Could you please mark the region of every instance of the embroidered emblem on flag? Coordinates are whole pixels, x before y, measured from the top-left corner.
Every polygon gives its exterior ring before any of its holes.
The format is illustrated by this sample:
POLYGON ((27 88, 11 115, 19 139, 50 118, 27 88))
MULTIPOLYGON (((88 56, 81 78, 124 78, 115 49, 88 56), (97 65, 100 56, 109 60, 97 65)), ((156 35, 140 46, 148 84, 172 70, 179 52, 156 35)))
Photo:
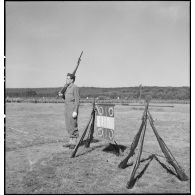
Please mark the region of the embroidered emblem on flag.
POLYGON ((112 104, 97 104, 97 135, 102 138, 109 140, 113 140, 114 136, 114 105, 112 104))

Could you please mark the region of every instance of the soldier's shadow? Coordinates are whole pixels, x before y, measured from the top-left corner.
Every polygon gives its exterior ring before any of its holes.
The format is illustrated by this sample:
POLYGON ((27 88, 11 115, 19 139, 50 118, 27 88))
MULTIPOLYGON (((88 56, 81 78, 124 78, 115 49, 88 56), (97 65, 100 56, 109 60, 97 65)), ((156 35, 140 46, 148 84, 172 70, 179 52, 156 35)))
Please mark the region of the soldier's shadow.
POLYGON ((84 155, 93 151, 96 149, 100 148, 106 145, 104 144, 102 144, 95 146, 90 147, 92 146, 88 147, 86 147, 83 145, 85 145, 86 142, 83 143, 82 142, 80 146, 83 146, 81 150, 82 150, 82 153, 77 154, 76 157, 78 157, 84 155), (84 150, 83 152, 83 147, 84 149, 84 150))
MULTIPOLYGON (((77 155, 77 157, 91 152, 95 150, 95 149, 102 148, 103 148, 102 151, 105 152, 112 153, 118 156, 122 153, 120 152, 124 152, 124 151, 127 147, 123 145, 121 145, 110 143, 104 143, 96 146, 88 147, 87 150, 86 150, 83 152, 77 155)), ((83 140, 83 142, 79 145, 82 146, 86 145, 88 140, 83 140)), ((89 143, 95 143, 100 142, 100 140, 94 139, 89 143)))
POLYGON ((124 151, 127 147, 123 145, 110 143, 108 144, 107 145, 102 151, 114 154, 118 156, 122 153, 120 152, 124 152, 124 151))

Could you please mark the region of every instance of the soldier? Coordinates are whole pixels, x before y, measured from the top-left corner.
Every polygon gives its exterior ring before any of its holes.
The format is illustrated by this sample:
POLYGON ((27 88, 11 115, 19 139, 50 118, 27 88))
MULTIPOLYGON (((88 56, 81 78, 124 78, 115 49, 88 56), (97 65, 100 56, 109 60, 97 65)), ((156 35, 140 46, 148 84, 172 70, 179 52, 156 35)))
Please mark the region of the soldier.
MULTIPOLYGON (((68 86, 65 92, 65 113, 64 111, 65 117, 65 121, 66 129, 69 135, 69 143, 68 143, 62 146, 64 147, 68 147, 71 149, 72 149, 76 146, 77 142, 77 138, 79 137, 78 125, 77 121, 78 117, 79 99, 79 92, 78 88, 74 83, 75 79, 75 75, 70 73, 67 74, 66 83, 68 86)), ((63 95, 60 90, 58 93, 59 96, 63 96, 63 95)))

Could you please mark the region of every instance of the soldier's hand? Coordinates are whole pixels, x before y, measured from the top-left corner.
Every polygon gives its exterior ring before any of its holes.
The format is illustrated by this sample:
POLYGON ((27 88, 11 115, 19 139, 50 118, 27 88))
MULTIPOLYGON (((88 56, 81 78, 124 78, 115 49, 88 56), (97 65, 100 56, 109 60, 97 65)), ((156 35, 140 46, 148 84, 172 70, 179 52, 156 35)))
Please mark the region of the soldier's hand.
POLYGON ((77 116, 77 112, 73 112, 72 115, 73 118, 76 118, 77 116))
POLYGON ((60 92, 58 92, 58 96, 60 96, 60 97, 64 95, 60 92))

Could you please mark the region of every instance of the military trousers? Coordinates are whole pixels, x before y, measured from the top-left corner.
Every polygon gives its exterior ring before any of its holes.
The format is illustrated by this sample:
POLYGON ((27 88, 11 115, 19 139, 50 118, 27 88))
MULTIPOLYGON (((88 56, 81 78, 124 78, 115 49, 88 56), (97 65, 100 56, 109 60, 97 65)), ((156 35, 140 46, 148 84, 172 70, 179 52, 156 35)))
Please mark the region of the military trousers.
POLYGON ((74 110, 75 104, 74 102, 70 101, 65 101, 65 107, 64 105, 65 109, 64 111, 65 119, 65 124, 66 130, 68 133, 70 138, 77 138, 79 137, 78 124, 78 110, 77 113, 77 117, 75 118, 72 117, 72 114, 74 110))

